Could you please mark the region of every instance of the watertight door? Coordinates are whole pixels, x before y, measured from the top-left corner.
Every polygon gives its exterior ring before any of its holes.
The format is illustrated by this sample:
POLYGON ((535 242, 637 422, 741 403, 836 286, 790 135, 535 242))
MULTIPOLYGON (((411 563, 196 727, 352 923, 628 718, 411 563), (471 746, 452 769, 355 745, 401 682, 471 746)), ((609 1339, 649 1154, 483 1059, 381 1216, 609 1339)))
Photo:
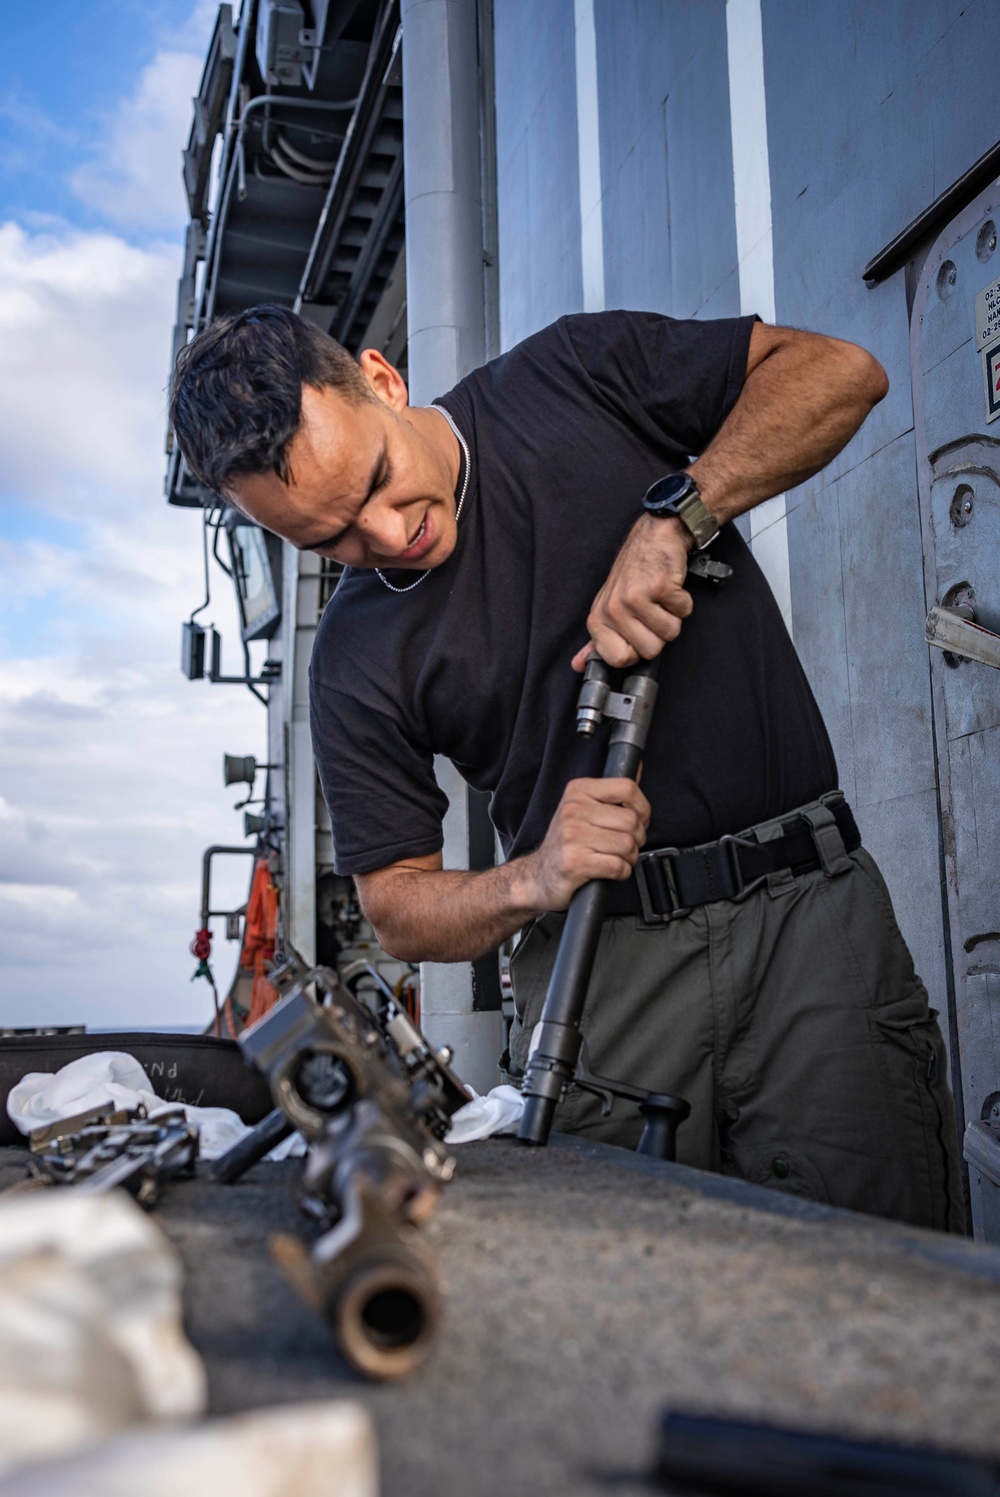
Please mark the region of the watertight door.
MULTIPOLYGON (((911 325, 915 433, 924 545, 930 655, 955 999, 953 1036, 957 1037, 965 1119, 989 1118, 1000 1097, 1000 667, 1000 639, 1000 562, 1000 193, 995 186, 954 219, 932 249, 915 294, 911 325)), ((985 1235, 982 1190, 986 1185, 972 1168, 973 1209, 977 1235, 985 1235)), ((915 634, 925 622, 914 619, 915 634)))

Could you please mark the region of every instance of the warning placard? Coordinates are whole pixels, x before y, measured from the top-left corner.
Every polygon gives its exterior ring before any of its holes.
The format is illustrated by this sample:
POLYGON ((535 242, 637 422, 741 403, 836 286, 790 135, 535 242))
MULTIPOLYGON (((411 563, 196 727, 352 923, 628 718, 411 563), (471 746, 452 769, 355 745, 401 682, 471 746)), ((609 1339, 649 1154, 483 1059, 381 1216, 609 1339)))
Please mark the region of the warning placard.
POLYGON ((978 349, 983 350, 1000 339, 1000 280, 996 280, 977 294, 975 300, 976 343, 978 349))
POLYGON ((986 418, 987 424, 1000 417, 1000 340, 982 351, 984 369, 986 404, 987 411, 986 418))

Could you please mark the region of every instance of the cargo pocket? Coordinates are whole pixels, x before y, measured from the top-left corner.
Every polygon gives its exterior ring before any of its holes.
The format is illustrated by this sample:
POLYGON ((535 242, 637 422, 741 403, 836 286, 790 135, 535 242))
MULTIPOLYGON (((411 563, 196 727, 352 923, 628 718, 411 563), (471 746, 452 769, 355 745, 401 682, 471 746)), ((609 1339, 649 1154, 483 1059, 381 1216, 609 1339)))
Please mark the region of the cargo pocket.
POLYGON ((870 1015, 876 1057, 886 1091, 896 1151, 905 1171, 907 1199, 902 1210, 886 1208, 886 1213, 919 1226, 964 1233, 964 1210, 962 1204, 954 1109, 946 1078, 946 1055, 935 1010, 927 1008, 923 987, 905 997, 880 1007, 870 1015))
POLYGON ((739 1175, 752 1183, 825 1204, 829 1204, 829 1194, 822 1174, 812 1161, 798 1149, 776 1143, 755 1154, 748 1169, 743 1169, 734 1159, 739 1175))

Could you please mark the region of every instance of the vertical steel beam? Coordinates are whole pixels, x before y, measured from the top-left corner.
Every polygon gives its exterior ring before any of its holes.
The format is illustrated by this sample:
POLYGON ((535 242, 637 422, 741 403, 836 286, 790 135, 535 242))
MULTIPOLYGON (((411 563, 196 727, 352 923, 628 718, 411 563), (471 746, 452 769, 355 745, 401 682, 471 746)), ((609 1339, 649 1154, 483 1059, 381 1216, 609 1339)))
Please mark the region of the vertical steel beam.
POLYGON ((593 0, 574 0, 577 118, 583 307, 584 312, 600 312, 605 310, 605 282, 603 236, 603 193, 600 148, 600 123, 598 89, 597 46, 593 0))
POLYGON ((307 552, 298 553, 285 541, 283 575, 281 714, 285 729, 282 760, 285 778, 285 941, 310 964, 316 960, 316 853, 318 788, 310 733, 308 669, 319 616, 320 558, 307 552))
MULTIPOLYGON (((769 152, 768 147, 761 0, 728 0, 726 11, 735 208, 741 313, 756 313, 767 323, 776 321, 769 152)), ((793 630, 787 520, 785 494, 778 494, 749 512, 752 550, 773 591, 790 634, 793 630)))
MULTIPOLYGON (((486 339, 479 61, 476 0, 402 0, 408 355, 411 400, 420 405, 428 403, 485 361, 486 339)), ((499 1012, 474 1013, 470 963, 425 964, 422 970, 422 1025, 431 1044, 452 1046, 459 1074, 481 1092, 497 1081, 497 1060, 503 1040, 499 1012)), ((451 803, 445 823, 445 866, 469 867, 469 813, 466 786, 449 762, 438 761, 436 774, 451 803)))
POLYGON ((425 405, 484 362, 485 347, 477 15, 476 0, 402 0, 408 350, 412 401, 425 405))

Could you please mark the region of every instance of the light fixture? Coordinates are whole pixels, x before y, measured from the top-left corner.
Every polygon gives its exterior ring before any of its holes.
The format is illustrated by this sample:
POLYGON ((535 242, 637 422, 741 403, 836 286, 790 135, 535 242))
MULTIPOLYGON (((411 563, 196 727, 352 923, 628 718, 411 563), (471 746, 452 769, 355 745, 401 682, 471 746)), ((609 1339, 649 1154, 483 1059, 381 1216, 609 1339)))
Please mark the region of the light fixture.
POLYGON ((239 756, 224 754, 224 782, 226 786, 238 783, 244 783, 253 786, 256 774, 259 769, 269 770, 279 767, 273 764, 259 764, 253 755, 239 756))

